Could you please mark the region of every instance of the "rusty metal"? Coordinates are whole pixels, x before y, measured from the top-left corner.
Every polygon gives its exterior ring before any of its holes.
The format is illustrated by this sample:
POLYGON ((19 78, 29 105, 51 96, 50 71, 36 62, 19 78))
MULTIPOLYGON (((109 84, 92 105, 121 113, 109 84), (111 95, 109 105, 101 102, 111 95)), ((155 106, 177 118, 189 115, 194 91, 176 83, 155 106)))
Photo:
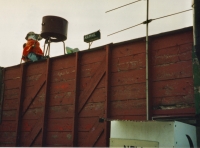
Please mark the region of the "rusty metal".
POLYGON ((42 20, 42 26, 41 37, 45 38, 46 39, 50 39, 52 43, 53 42, 58 42, 63 41, 67 39, 67 33, 68 21, 63 18, 56 16, 44 16, 42 20))

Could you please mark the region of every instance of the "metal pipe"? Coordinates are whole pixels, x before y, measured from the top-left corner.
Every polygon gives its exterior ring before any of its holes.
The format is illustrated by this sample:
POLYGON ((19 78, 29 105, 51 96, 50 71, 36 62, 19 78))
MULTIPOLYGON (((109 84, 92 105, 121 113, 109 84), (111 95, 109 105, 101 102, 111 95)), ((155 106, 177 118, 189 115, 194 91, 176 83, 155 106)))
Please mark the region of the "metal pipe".
POLYGON ((149 90, 148 85, 149 87, 149 82, 148 78, 149 80, 148 74, 149 76, 148 70, 149 66, 148 65, 148 49, 149 45, 148 36, 148 23, 149 17, 148 19, 149 11, 149 0, 147 0, 147 7, 146 22, 147 20, 146 27, 146 120, 149 120, 149 90))
POLYGON ((193 11, 193 39, 195 51, 199 62, 200 62, 200 0, 194 0, 192 1, 193 11))

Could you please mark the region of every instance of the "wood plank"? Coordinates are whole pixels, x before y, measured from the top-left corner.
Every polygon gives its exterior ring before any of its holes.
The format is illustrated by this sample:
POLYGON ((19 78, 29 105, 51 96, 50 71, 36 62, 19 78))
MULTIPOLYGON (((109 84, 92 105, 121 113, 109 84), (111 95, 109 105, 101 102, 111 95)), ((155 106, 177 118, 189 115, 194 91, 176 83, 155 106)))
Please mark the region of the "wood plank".
POLYGON ((92 63, 100 62, 104 59, 105 55, 105 50, 104 52, 105 47, 103 47, 105 46, 101 47, 95 50, 90 50, 89 52, 89 50, 84 52, 83 54, 82 52, 80 59, 81 63, 79 64, 84 65, 92 63))
POLYGON ((63 81, 56 83, 51 83, 50 86, 51 84, 50 90, 50 94, 56 94, 54 93, 58 94, 56 93, 69 92, 74 91, 75 82, 74 78, 73 80, 63 81))
POLYGON ((168 116, 179 115, 188 116, 192 116, 190 115, 194 116, 195 112, 195 108, 184 108, 180 109, 175 109, 161 110, 153 110, 153 115, 156 116, 164 116, 162 115, 168 116))
MULTIPOLYGON (((106 145, 107 141, 106 143, 107 140, 110 141, 109 139, 111 138, 106 139, 105 136, 105 128, 98 140, 95 144, 94 147, 107 147, 106 145)), ((109 123, 109 122, 108 121, 108 123, 109 123)), ((104 124, 105 124, 105 123, 104 122, 104 124)), ((110 135, 109 136, 110 138, 110 135)), ((109 144, 108 143, 108 145, 109 145, 109 144)))
POLYGON ((112 48, 112 57, 114 58, 127 56, 143 53, 145 53, 145 40, 143 40, 136 42, 132 42, 121 44, 114 45, 112 48))
POLYGON ((9 67, 8 67, 4 69, 5 71, 4 77, 4 81, 8 80, 12 79, 10 80, 17 79, 19 78, 21 73, 20 70, 20 65, 17 66, 9 67))
MULTIPOLYGON (((81 78, 80 80, 80 84, 79 88, 80 86, 80 91, 82 91, 87 88, 90 84, 90 82, 92 78, 93 77, 84 77, 86 78, 81 78)), ((103 76, 100 82, 97 84, 96 89, 101 88, 105 88, 105 77, 103 76)))
POLYGON ((157 106, 162 105, 166 106, 167 105, 186 104, 194 104, 194 94, 189 94, 185 95, 176 96, 164 97, 160 97, 156 98, 155 96, 152 100, 153 100, 153 106, 157 106))
POLYGON ((2 112, 2 120, 16 120, 17 110, 9 110, 7 111, 8 110, 2 112))
POLYGON ((40 108, 32 108, 28 109, 26 113, 24 114, 23 119, 31 119, 29 120, 39 119, 40 117, 43 113, 43 107, 38 107, 40 108))
POLYGON ((88 99, 88 103, 93 103, 102 102, 106 100, 106 89, 104 88, 96 88, 92 94, 91 95, 89 101, 88 99))
POLYGON ((87 77, 91 77, 95 74, 96 70, 96 68, 100 66, 101 62, 100 60, 99 62, 91 63, 85 65, 81 65, 80 70, 81 74, 81 78, 87 77))
POLYGON ((31 132, 31 131, 34 127, 35 125, 38 121, 38 119, 23 119, 21 123, 22 124, 21 127, 21 132, 31 132))
POLYGON ((109 98, 113 101, 118 100, 127 100, 142 99, 146 98, 146 87, 145 89, 146 85, 145 83, 138 83, 140 84, 135 84, 127 85, 117 86, 111 87, 111 98, 109 98))
POLYGON ((30 147, 33 143, 41 131, 42 129, 42 124, 43 122, 41 117, 37 122, 34 127, 31 131, 27 136, 26 142, 25 145, 26 146, 30 147))
POLYGON ((18 89, 20 86, 20 77, 15 78, 17 79, 12 79, 4 81, 4 88, 5 90, 14 89, 18 89))
POLYGON ((23 111, 22 115, 24 115, 30 106, 31 104, 34 100, 36 96, 40 90, 43 86, 46 80, 45 81, 46 75, 47 74, 43 73, 40 78, 39 78, 37 82, 34 86, 31 93, 29 94, 28 98, 25 98, 23 105, 23 109, 22 113, 23 111))
POLYGON ((48 114, 48 118, 66 118, 73 117, 74 108, 73 105, 64 105, 62 106, 55 106, 49 107, 48 112, 49 110, 48 114))
POLYGON ((70 132, 48 132, 47 135, 47 146, 53 147, 57 146, 55 147, 62 147, 60 146, 66 147, 70 147, 74 146, 72 144, 72 133, 70 132))
POLYGON ((140 107, 142 108, 127 109, 116 109, 118 108, 112 109, 112 110, 110 114, 112 117, 120 116, 124 116, 124 120, 125 118, 126 120, 127 116, 146 116, 146 108, 144 107, 140 107))
POLYGON ((110 117, 111 122, 113 120, 125 120, 140 121, 146 121, 146 114, 144 115, 125 115, 127 116, 121 115, 114 115, 110 117))
POLYGON ((160 36, 155 36, 153 40, 153 38, 151 38, 151 46, 153 50, 158 49, 162 49, 168 47, 172 47, 178 45, 184 44, 191 43, 193 42, 192 37, 192 31, 186 30, 188 31, 183 31, 178 33, 174 33, 166 35, 160 36))
POLYGON ((153 81, 167 80, 174 79, 184 78, 191 77, 191 79, 193 75, 192 70, 192 61, 190 60, 188 61, 181 62, 165 65, 156 66, 152 68, 152 77, 153 81))
POLYGON ((99 116, 103 114, 104 114, 105 110, 105 102, 99 102, 95 103, 87 103, 79 114, 79 117, 90 117, 99 116))
POLYGON ((7 99, 3 101, 3 110, 16 110, 18 107, 19 99, 7 99))
POLYGON ((0 125, 0 132, 15 132, 16 126, 16 125, 15 121, 2 121, 0 125))
POLYGON ((128 84, 143 83, 145 82, 145 78, 146 72, 145 74, 145 69, 140 69, 138 70, 133 70, 120 72, 114 73, 112 73, 111 82, 111 86, 125 85, 128 84))
POLYGON ((182 79, 178 79, 163 81, 153 82, 151 90, 152 92, 152 97, 162 97, 177 96, 193 94, 194 92, 193 83, 193 79, 191 78, 186 78, 182 79))
POLYGON ((46 61, 44 60, 42 61, 40 61, 29 64, 26 64, 27 72, 26 70, 27 74, 26 72, 27 76, 27 77, 35 75, 38 75, 44 73, 46 64, 46 61))
POLYGON ((11 132, 5 131, 7 132, 0 132, 0 143, 11 144, 15 144, 15 142, 16 132, 11 132))
POLYGON ((111 102, 111 106, 109 107, 111 107, 110 112, 111 110, 110 115, 113 116, 117 116, 122 115, 127 116, 142 115, 146 115, 146 99, 140 99, 136 100, 131 100, 119 101, 115 101, 111 102))
POLYGON ((79 123, 78 130, 80 132, 88 132, 94 127, 96 123, 99 119, 99 117, 86 117, 88 118, 83 117, 79 117, 78 122, 79 123))
POLYGON ((34 75, 26 76, 26 81, 25 79, 26 84, 25 82, 26 87, 34 86, 36 84, 34 83, 38 83, 37 82, 41 76, 42 74, 43 73, 38 73, 40 74, 34 75))
MULTIPOLYGON (((45 94, 45 87, 42 87, 38 93, 35 97, 31 104, 30 103, 29 109, 33 108, 37 108, 42 107, 44 106, 45 94)), ((29 105, 28 104, 24 104, 24 103, 28 103, 33 99, 29 97, 32 92, 33 88, 34 87, 29 87, 27 88, 26 89, 25 93, 23 93, 25 96, 26 100, 27 101, 22 104, 25 106, 29 105)))
POLYGON ((20 146, 21 130, 21 125, 22 115, 21 117, 22 111, 22 104, 24 96, 24 95, 23 91, 25 87, 24 83, 25 85, 25 79, 24 81, 25 75, 25 66, 23 65, 21 65, 20 68, 21 73, 20 78, 20 84, 19 93, 17 107, 16 123, 16 136, 15 143, 16 145, 14 146, 20 146))
POLYGON ((112 72, 117 72, 122 71, 133 70, 145 68, 145 63, 146 65, 145 61, 146 57, 145 58, 146 54, 144 53, 138 53, 140 54, 136 54, 128 56, 120 57, 112 59, 111 60, 112 64, 111 69, 112 72))
POLYGON ((49 102, 49 106, 57 106, 61 105, 59 106, 66 105, 72 105, 74 102, 75 92, 73 91, 69 92, 71 91, 66 91, 68 92, 63 92, 55 94, 51 94, 50 97, 49 102))
POLYGON ((151 60, 152 58, 152 64, 155 65, 162 65, 166 64, 179 62, 184 61, 192 60, 192 43, 188 43, 190 44, 180 45, 178 45, 170 47, 164 48, 165 49, 153 50, 152 48, 152 55, 151 60))
POLYGON ((101 64, 99 68, 97 70, 95 74, 90 81, 88 87, 85 89, 84 90, 79 97, 80 103, 79 101, 78 109, 78 113, 80 113, 84 106, 94 90, 97 85, 105 73, 105 61, 106 63, 105 59, 104 59, 101 64))
POLYGON ((48 119, 48 126, 47 131, 50 132, 71 132, 73 129, 73 119, 71 118, 63 118, 61 119, 48 119))
POLYGON ((54 71, 62 69, 66 69, 71 67, 75 67, 75 61, 74 63, 75 59, 75 55, 74 54, 68 55, 67 55, 57 58, 50 59, 52 60, 52 66, 51 64, 52 68, 52 71, 54 71))
POLYGON ((4 100, 11 99, 18 99, 20 91, 20 90, 21 89, 18 88, 14 89, 4 90, 4 100))
POLYGON ((73 79, 75 79, 75 67, 69 67, 71 68, 56 70, 57 71, 52 71, 52 75, 50 79, 50 82, 53 83, 58 82, 65 81, 73 79))
POLYGON ((99 123, 97 124, 91 129, 86 138, 85 141, 84 141, 78 146, 85 147, 94 147, 96 142, 97 142, 101 135, 104 131, 104 125, 103 123, 99 123))
MULTIPOLYGON (((22 132, 21 135, 21 142, 20 140, 21 147, 26 147, 26 142, 27 144, 26 140, 27 142, 27 136, 29 136, 29 132, 22 132)), ((41 141, 42 137, 41 136, 43 135, 39 134, 31 146, 32 147, 41 147, 42 139, 41 141)))

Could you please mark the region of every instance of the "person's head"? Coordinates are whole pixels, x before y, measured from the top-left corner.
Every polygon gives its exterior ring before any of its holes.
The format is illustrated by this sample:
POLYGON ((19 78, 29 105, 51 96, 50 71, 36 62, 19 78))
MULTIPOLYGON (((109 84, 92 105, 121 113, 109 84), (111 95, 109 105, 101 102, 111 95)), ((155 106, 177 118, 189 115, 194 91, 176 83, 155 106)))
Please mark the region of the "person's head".
POLYGON ((37 40, 41 40, 43 38, 39 35, 41 34, 37 34, 33 32, 29 32, 29 34, 28 32, 25 38, 26 40, 30 39, 37 40))

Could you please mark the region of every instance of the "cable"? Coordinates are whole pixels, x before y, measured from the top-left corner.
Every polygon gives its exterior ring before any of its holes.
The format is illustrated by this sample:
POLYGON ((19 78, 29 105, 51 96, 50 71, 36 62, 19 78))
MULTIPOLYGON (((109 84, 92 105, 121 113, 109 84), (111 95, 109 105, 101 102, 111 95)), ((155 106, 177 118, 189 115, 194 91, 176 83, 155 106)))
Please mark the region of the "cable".
POLYGON ((134 27, 138 26, 142 24, 146 24, 151 22, 151 21, 163 18, 168 17, 170 16, 179 14, 185 12, 192 10, 193 9, 189 9, 187 10, 186 10, 172 14, 160 17, 154 19, 150 19, 147 21, 145 21, 141 23, 127 28, 116 32, 108 35, 106 36, 110 36, 117 33, 127 30, 134 27))
POLYGON ((105 12, 105 13, 118 9, 131 4, 141 1, 142 0, 137 0, 139 1, 135 1, 131 3, 129 3, 125 5, 112 9, 105 12))
POLYGON ((192 9, 188 9, 188 10, 183 11, 172 14, 161 17, 153 19, 151 20, 155 20, 167 17, 178 14, 189 11, 193 10, 192 9))
POLYGON ((106 36, 110 36, 117 33, 124 31, 129 29, 140 25, 144 23, 141 23, 130 27, 116 32, 108 35, 106 36))

